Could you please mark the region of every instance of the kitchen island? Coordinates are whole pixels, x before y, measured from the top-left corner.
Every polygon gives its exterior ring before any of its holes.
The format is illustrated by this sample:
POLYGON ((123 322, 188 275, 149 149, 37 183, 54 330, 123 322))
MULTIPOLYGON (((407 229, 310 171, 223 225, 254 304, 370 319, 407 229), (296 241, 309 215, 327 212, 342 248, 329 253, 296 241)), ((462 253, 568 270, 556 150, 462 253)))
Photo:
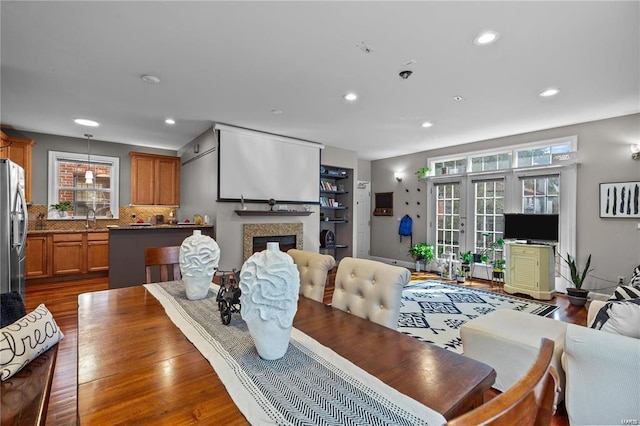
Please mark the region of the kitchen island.
POLYGON ((133 225, 129 226, 109 227, 109 288, 119 288, 140 285, 145 282, 145 272, 144 253, 146 247, 179 246, 185 238, 193 234, 193 230, 201 230, 202 234, 215 238, 213 225, 174 225, 142 226, 133 225))

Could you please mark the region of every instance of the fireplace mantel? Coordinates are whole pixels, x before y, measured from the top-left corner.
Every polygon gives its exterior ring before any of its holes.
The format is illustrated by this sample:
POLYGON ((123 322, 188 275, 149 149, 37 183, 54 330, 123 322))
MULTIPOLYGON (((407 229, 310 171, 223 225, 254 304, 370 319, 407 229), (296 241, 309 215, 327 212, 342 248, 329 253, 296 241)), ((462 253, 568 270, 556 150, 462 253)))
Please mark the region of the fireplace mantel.
POLYGON ((311 211, 282 211, 272 210, 274 211, 268 210, 234 210, 238 216, 308 216, 314 212, 311 211))

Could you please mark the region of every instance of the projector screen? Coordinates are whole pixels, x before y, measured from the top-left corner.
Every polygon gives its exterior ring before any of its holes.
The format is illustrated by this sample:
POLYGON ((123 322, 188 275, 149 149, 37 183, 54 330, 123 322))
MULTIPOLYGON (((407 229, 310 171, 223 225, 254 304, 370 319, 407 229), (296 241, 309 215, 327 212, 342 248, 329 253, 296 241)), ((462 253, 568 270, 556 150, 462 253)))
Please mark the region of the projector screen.
POLYGON ((279 203, 318 203, 320 182, 319 172, 320 162, 320 151, 324 145, 223 125, 214 126, 219 133, 218 201, 227 201, 238 202, 242 197, 246 201, 266 201, 272 198, 279 203))

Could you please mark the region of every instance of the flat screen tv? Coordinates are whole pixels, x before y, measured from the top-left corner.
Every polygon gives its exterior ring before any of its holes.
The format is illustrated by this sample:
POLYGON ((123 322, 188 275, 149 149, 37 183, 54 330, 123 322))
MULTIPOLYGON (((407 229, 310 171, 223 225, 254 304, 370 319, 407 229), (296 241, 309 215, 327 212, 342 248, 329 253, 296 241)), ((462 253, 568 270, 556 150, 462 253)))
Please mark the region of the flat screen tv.
POLYGON ((508 214, 504 213, 504 238, 508 239, 525 240, 529 243, 536 242, 557 242, 559 237, 559 218, 558 214, 508 214))

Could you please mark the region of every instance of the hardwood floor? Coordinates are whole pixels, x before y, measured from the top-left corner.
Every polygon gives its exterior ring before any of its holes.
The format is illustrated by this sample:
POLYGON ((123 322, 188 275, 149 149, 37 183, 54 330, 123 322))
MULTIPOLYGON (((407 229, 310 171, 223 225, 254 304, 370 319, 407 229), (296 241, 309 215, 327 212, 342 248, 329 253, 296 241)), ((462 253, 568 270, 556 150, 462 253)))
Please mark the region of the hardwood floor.
MULTIPOLYGON (((108 281, 106 277, 75 281, 46 284, 28 284, 26 302, 28 311, 35 309, 39 304, 44 303, 54 316, 65 337, 60 344, 51 393, 47 418, 47 425, 76 425, 77 375, 77 296, 83 293, 108 289, 108 281)), ((567 298, 563 296, 558 296, 548 302, 560 308, 551 316, 559 320, 571 323, 585 325, 587 312, 584 307, 577 307, 570 305, 567 298)), ((475 288, 504 293, 501 286, 491 286, 490 283, 479 280, 475 280, 465 285, 475 288)), ((550 424, 556 426, 568 425, 568 419, 562 405, 550 424)), ((332 295, 335 272, 330 275, 324 299, 325 303, 330 303, 332 295)), ((426 273, 412 273, 412 280, 441 279, 437 275, 426 273)), ((499 393, 495 391, 490 391, 485 395, 485 399, 490 399, 499 393)))

